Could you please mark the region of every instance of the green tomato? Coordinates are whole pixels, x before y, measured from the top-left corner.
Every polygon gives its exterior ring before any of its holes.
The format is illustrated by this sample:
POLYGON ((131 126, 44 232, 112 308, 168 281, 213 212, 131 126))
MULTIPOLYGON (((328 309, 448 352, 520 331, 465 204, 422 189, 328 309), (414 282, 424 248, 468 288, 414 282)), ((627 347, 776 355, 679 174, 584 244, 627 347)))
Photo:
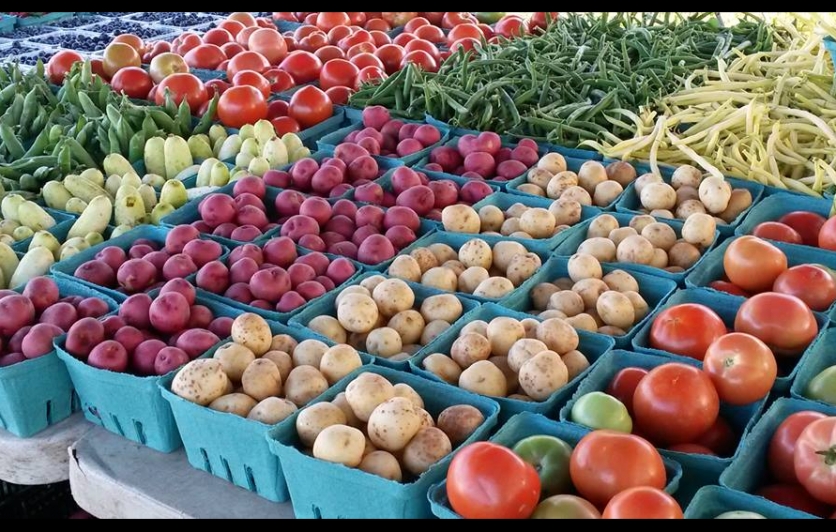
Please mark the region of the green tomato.
POLYGON ((767 519, 766 517, 760 514, 754 512, 746 511, 730 511, 719 515, 714 519, 767 519))
POLYGON ((595 430, 607 429, 630 434, 632 431, 633 423, 626 406, 613 396, 598 391, 587 394, 578 399, 571 409, 571 418, 573 422, 589 427, 595 430))
POLYGON ((489 24, 494 24, 496 23, 507 14, 504 12, 475 12, 477 19, 480 23, 489 24))
POLYGON ((542 496, 546 497, 571 491, 572 486, 569 467, 570 459, 573 449, 569 444, 558 438, 544 435, 529 437, 519 442, 514 446, 513 451, 525 461, 533 466, 537 471, 541 481, 542 496))
POLYGON ((589 501, 573 495, 556 495, 545 500, 538 505, 531 519, 601 519, 601 514, 589 501))
POLYGON ((811 399, 820 401, 834 405, 836 405, 836 366, 831 366, 820 373, 809 382, 806 392, 806 396, 811 399))

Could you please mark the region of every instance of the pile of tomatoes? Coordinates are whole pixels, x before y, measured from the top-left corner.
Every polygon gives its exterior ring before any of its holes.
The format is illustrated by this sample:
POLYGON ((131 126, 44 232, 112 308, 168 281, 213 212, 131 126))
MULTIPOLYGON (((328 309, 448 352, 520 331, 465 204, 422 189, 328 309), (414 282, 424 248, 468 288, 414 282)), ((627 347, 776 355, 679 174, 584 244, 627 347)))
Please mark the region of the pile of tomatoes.
POLYGON ((474 443, 460 450, 451 463, 447 476, 447 495, 453 510, 467 519, 584 519, 683 518, 679 504, 663 490, 668 482, 665 468, 661 455, 648 441, 638 436, 600 429, 587 434, 573 448, 565 440, 549 435, 533 436, 520 441, 511 449, 492 442, 474 443))
POLYGON ((752 234, 759 237, 777 241, 820 248, 829 250, 836 251, 836 219, 832 218, 830 220, 814 212, 802 211, 794 211, 784 215, 777 221, 769 221, 758 224, 753 230, 752 234))

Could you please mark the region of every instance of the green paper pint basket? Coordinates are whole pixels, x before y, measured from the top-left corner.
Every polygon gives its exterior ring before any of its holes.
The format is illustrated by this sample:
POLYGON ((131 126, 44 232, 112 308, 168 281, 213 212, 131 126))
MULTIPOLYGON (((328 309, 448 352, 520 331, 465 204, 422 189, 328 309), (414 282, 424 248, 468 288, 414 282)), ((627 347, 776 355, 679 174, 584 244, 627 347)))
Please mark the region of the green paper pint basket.
POLYGON ((742 492, 718 486, 707 486, 700 489, 685 510, 684 519, 715 519, 723 513, 744 511, 757 513, 769 519, 812 519, 810 515, 775 503, 766 499, 742 492))

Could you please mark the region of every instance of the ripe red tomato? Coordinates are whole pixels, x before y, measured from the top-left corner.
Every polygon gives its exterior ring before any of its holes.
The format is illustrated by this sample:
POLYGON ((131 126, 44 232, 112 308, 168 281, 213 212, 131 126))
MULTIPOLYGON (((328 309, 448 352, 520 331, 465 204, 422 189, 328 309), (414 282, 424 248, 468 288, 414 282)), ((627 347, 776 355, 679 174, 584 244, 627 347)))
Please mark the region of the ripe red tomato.
POLYGON ((776 481, 792 484, 798 484, 798 478, 795 472, 794 461, 796 442, 805 428, 815 421, 828 418, 825 414, 813 411, 801 411, 788 416, 778 427, 772 436, 767 455, 767 462, 771 473, 776 481))
POLYGON ((245 12, 234 12, 228 16, 227 20, 232 20, 240 22, 244 27, 252 27, 257 25, 256 19, 251 13, 245 12))
POLYGON ((478 42, 484 37, 482 30, 475 24, 462 24, 451 29, 447 36, 448 43, 452 43, 463 38, 471 38, 476 40, 478 42))
POLYGON ((818 247, 830 250, 836 250, 836 218, 831 218, 820 229, 818 240, 818 247))
POLYGON ((404 32, 410 33, 414 33, 417 29, 421 27, 430 26, 430 22, 426 18, 419 16, 408 21, 404 26, 404 32))
POLYGON ((294 30, 293 36, 296 41, 300 41, 305 38, 315 33, 320 31, 316 26, 308 25, 304 25, 294 30))
POLYGON ((437 47, 431 42, 420 39, 415 39, 407 44, 405 48, 407 55, 412 52, 421 50, 429 54, 437 64, 440 62, 440 53, 437 47))
POLYGON ((603 519, 684 519, 682 509, 674 498, 662 490, 650 487, 642 486, 626 490, 613 497, 607 505, 602 515, 603 519))
POLYGON ((362 26, 366 22, 367 16, 365 12, 346 12, 352 25, 357 26, 362 26))
POLYGON ((754 228, 752 235, 760 238, 795 244, 803 244, 801 235, 790 226, 777 222, 763 222, 754 228))
POLYGON ((301 129, 298 123, 293 119, 287 116, 280 116, 270 120, 278 136, 281 137, 288 133, 299 133, 301 129))
POLYGON ((84 58, 79 54, 71 50, 62 50, 52 56, 46 66, 46 73, 51 83, 59 85, 63 83, 64 79, 67 75, 75 62, 83 62, 84 58))
POLYGON ((316 18, 316 26, 324 31, 328 31, 337 26, 343 25, 344 26, 348 26, 352 24, 350 18, 346 12, 320 12, 316 18))
POLYGON ((326 92, 326 94, 330 100, 334 105, 346 105, 348 102, 350 97, 354 92, 353 90, 347 87, 343 86, 337 86, 329 88, 326 92))
POLYGON ((350 59, 357 55, 364 54, 373 54, 376 50, 376 46, 372 43, 360 43, 349 48, 346 53, 346 58, 350 59))
POLYGON ((191 73, 178 73, 169 76, 160 83, 156 94, 156 105, 163 105, 165 102, 165 97, 166 89, 171 92, 174 103, 178 106, 185 99, 188 103, 192 113, 196 113, 208 98, 208 94, 202 81, 191 73))
POLYGON ((650 335, 650 347, 702 361, 710 344, 728 332, 721 318, 712 310, 706 306, 695 304, 683 304, 671 307, 662 311, 655 319, 652 325, 650 335))
POLYGON ((218 23, 217 27, 223 29, 227 31, 231 34, 233 38, 237 36, 245 27, 240 21, 227 19, 218 23))
POLYGON ((607 388, 606 393, 614 397, 624 404, 631 416, 633 412, 633 398, 635 390, 639 383, 649 372, 643 368, 633 367, 623 369, 617 373, 607 388))
POLYGON ((719 280, 711 282, 708 286, 713 289, 722 292, 737 296, 746 297, 747 299, 751 295, 736 285, 730 282, 726 281, 719 280))
POLYGON ((753 293, 762 292, 771 289, 777 277, 787 269, 787 257, 782 251, 770 243, 754 236, 743 236, 733 241, 727 249, 724 255, 724 269, 730 281, 744 290, 753 293))
POLYGON ((702 435, 693 443, 708 448, 716 455, 724 457, 731 456, 734 452, 738 442, 738 438, 734 431, 727 421, 721 417, 718 417, 714 424, 702 435))
POLYGON ((507 15, 497 22, 494 28, 495 33, 509 39, 522 36, 527 33, 527 27, 522 18, 514 15, 507 15))
POLYGON ((271 83, 263 76, 255 71, 243 70, 235 74, 233 81, 233 86, 252 86, 261 92, 265 99, 270 97, 271 91, 271 83))
POLYGON ((388 44, 392 44, 392 40, 386 33, 379 31, 374 30, 370 32, 374 40, 374 44, 378 47, 381 47, 388 44))
POLYGON ((172 44, 172 50, 178 54, 183 56, 193 49, 201 45, 203 41, 197 34, 191 32, 187 32, 180 35, 172 44))
POLYGON ((350 62, 356 66, 357 68, 361 70, 367 67, 376 67, 381 70, 385 70, 385 67, 380 59, 371 53, 362 53, 351 57, 350 62))
POLYGON ((655 443, 666 445, 694 442, 714 424, 719 414, 719 399, 718 394, 708 375, 696 367, 678 363, 667 363, 653 369, 640 382, 636 389, 633 400, 634 420, 639 431, 647 436, 655 443))
POLYGON ((803 301, 793 296, 771 292, 756 295, 744 302, 739 309, 735 320, 734 331, 747 333, 757 337, 767 344, 777 357, 797 357, 810 345, 818 333, 818 325, 812 312, 803 301))
POLYGON ((529 20, 529 31, 533 33, 536 30, 545 30, 559 18, 559 12, 535 12, 529 20))
POLYGON ((104 64, 103 59, 99 58, 90 59, 91 65, 91 69, 94 75, 98 76, 102 79, 106 81, 110 79, 104 70, 104 64))
POLYGON ((232 86, 226 82, 222 80, 216 79, 212 79, 214 80, 207 81, 204 85, 207 91, 208 96, 210 100, 215 94, 222 94, 232 86))
POLYGON ((632 487, 645 486, 664 489, 667 481, 664 464, 659 453, 653 445, 639 436, 606 430, 598 430, 585 435, 576 446, 570 458, 570 474, 572 482, 580 495, 599 507, 603 507, 616 495, 632 487))
POLYGON ((447 39, 442 29, 436 26, 428 26, 419 27, 413 34, 418 38, 435 44, 441 44, 446 43, 447 39))
POLYGON ((387 74, 391 75, 400 69, 405 55, 404 49, 400 46, 393 44, 389 44, 382 46, 374 52, 374 55, 379 58, 384 65, 384 68, 387 74))
POLYGON ((417 50, 406 54, 402 61, 401 68, 404 68, 411 63, 416 65, 427 72, 436 72, 438 69, 438 65, 434 58, 430 54, 423 50, 417 50))
POLYGON ((360 70, 358 77, 358 82, 362 84, 362 83, 366 82, 375 83, 385 79, 388 77, 386 73, 378 67, 373 66, 369 66, 360 70))
POLYGON ((410 42, 417 38, 414 34, 402 33, 393 39, 393 43, 399 46, 404 47, 410 42))
MULTIPOLYGON (((231 42, 225 44, 221 46, 221 50, 223 51, 227 58, 231 59, 244 52, 246 50, 241 46, 235 42, 231 42)), ((218 67, 219 70, 226 70, 226 68, 223 64, 218 67)))
POLYGON ((460 450, 452 460, 447 475, 447 493, 451 506, 458 514, 467 519, 520 519, 527 518, 532 514, 538 503, 541 490, 541 485, 537 470, 506 447, 487 442, 479 442, 467 446, 460 450))
POLYGON ((234 42, 234 38, 230 32, 222 28, 212 28, 205 33, 202 40, 206 44, 213 44, 219 47, 230 42, 234 42))
POLYGON ((267 117, 268 106, 265 98, 259 90, 253 87, 245 85, 230 88, 221 96, 218 106, 218 119, 226 126, 232 128, 239 128, 247 124, 253 124, 267 117))
POLYGON ((441 25, 443 29, 451 29, 455 26, 466 23, 473 22, 469 15, 469 13, 463 12, 447 12, 443 15, 441 25))
POLYGON ((336 59, 345 59, 345 52, 336 46, 328 45, 330 46, 325 46, 317 50, 315 54, 320 60, 324 64, 331 60, 336 59))
POLYGON ((716 389, 721 401, 733 405, 746 405, 760 400, 768 395, 777 377, 777 363, 773 354, 766 344, 754 336, 741 333, 730 333, 713 342, 705 354, 703 369, 709 376, 716 389))
POLYGON ((272 94, 273 93, 281 93, 294 88, 296 84, 292 76, 286 72, 277 68, 273 68, 264 73, 264 76, 270 84, 272 94))
POLYGON ((781 505, 785 506, 823 518, 829 515, 830 511, 829 507, 814 498, 800 485, 780 484, 774 484, 759 489, 756 494, 781 505))
POLYGON ((443 17, 446 12, 419 12, 420 16, 421 16, 429 21, 429 23, 435 26, 441 26, 443 17))
POLYGON ((153 82, 150 75, 144 69, 137 67, 127 67, 118 71, 111 81, 111 85, 114 91, 126 94, 128 97, 138 99, 146 99, 153 86, 153 82))
POLYGON ((223 61, 227 60, 227 56, 219 46, 211 44, 201 44, 185 54, 184 59, 187 65, 192 68, 215 70, 223 61))
POLYGON ((836 300, 836 281, 832 275, 821 267, 807 264, 793 267, 781 274, 775 282, 773 289, 776 292, 795 296, 803 301, 814 311, 826 311, 836 300))
POLYGON ((245 70, 251 70, 261 74, 270 69, 270 64, 263 55, 250 51, 245 51, 234 56, 230 61, 227 68, 227 79, 233 79, 238 72, 245 70))
POLYGON ((256 26, 250 26, 244 28, 236 37, 236 43, 237 43, 246 49, 248 49, 249 39, 252 34, 260 28, 256 26))
POLYGON ((821 502, 831 505, 836 505, 836 416, 811 422, 803 431, 797 440, 794 455, 794 469, 799 482, 812 496, 821 502))
POLYGON ((307 86, 294 93, 290 101, 289 116, 297 121, 303 130, 316 125, 333 116, 333 104, 325 93, 317 87, 313 86, 307 86))
POLYGON ((357 66, 347 60, 341 59, 335 59, 323 65, 319 78, 320 86, 324 91, 333 87, 340 86, 356 89, 358 84, 357 78, 359 74, 359 70, 357 66))
POLYGON ((374 46, 374 38, 367 30, 359 30, 339 41, 337 45, 342 49, 346 51, 355 46, 363 44, 374 46))
POLYGON ((368 31, 378 31, 387 32, 392 30, 391 26, 384 20, 380 18, 369 18, 363 27, 368 31))
POLYGON ((315 55, 306 51, 297 50, 288 55, 280 65, 280 69, 289 73, 293 78, 297 85, 311 82, 318 79, 323 65, 319 58, 315 55))
POLYGON ((286 42, 280 33, 274 28, 259 28, 250 35, 248 42, 248 49, 265 57, 269 64, 274 65, 278 65, 286 56, 288 52, 286 42))
POLYGON ((464 38, 453 42, 450 46, 450 51, 455 52, 462 48, 466 51, 473 51, 481 46, 481 42, 475 39, 471 38, 464 38))
POLYGON ((345 38, 351 35, 353 31, 350 27, 346 26, 336 26, 327 33, 328 40, 331 45, 336 45, 340 41, 345 38))
POLYGON ((819 234, 827 219, 815 213, 802 211, 795 211, 782 216, 778 221, 789 226, 801 235, 802 239, 804 245, 818 247, 819 234))
POLYGON ((702 445, 693 443, 686 443, 684 444, 678 444, 668 447, 668 450, 688 454, 697 454, 711 456, 718 456, 710 449, 702 445))
POLYGON ((287 116, 289 109, 289 103, 283 100, 278 99, 269 103, 268 108, 268 118, 272 120, 273 119, 278 117, 287 116))

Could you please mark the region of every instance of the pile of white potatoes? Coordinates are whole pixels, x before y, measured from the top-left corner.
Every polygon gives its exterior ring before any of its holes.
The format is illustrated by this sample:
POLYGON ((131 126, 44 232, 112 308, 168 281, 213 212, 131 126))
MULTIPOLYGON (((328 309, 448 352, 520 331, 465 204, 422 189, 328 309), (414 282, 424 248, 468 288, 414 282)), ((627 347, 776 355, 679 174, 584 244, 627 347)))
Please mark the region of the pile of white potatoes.
POLYGON ((555 318, 539 321, 535 319, 518 320, 510 317, 496 317, 488 323, 480 320, 473 321, 464 326, 447 354, 437 353, 429 355, 422 362, 423 368, 445 381, 468 391, 491 397, 503 397, 530 402, 543 402, 590 366, 585 355, 579 351, 579 336, 567 319, 555 318))
POLYGON ((462 301, 450 293, 427 297, 416 309, 416 297, 411 287, 402 279, 388 279, 382 276, 373 276, 363 280, 360 284, 347 287, 337 296, 335 303, 336 316, 320 315, 310 321, 307 327, 338 344, 346 343, 355 348, 375 356, 386 358, 393 361, 405 361, 433 340, 463 315, 462 301))
POLYGON ((511 241, 503 241, 496 243, 492 248, 485 240, 474 238, 465 243, 457 250, 446 244, 434 244, 429 247, 416 248, 408 255, 402 255, 396 258, 389 268, 388 275, 449 292, 460 292, 492 299, 497 299, 506 296, 528 279, 542 266, 542 259, 535 253, 529 252, 522 243, 511 241))
POLYGON ((582 213, 581 204, 576 201, 567 199, 558 199, 553 202, 548 209, 527 206, 517 202, 504 211, 495 205, 485 205, 477 211, 471 206, 459 204, 446 207, 442 212, 442 223, 446 232, 490 235, 526 239, 547 239, 562 232, 581 221, 582 213))
POLYGON ((660 175, 651 173, 640 176, 635 183, 635 190, 644 211, 656 217, 687 220, 694 214, 713 215, 717 224, 730 224, 744 211, 751 206, 753 200, 750 192, 745 189, 733 189, 725 179, 713 176, 705 177, 701 171, 690 165, 684 165, 677 168, 671 177, 670 184, 666 183, 660 175))
POLYGON ((614 270, 605 275, 598 259, 588 254, 576 254, 570 258, 567 265, 569 277, 560 278, 548 283, 541 283, 534 287, 530 294, 533 309, 532 313, 542 319, 563 318, 576 329, 605 334, 611 336, 623 336, 634 326, 647 316, 650 310, 648 304, 640 294, 637 280, 630 274, 622 270, 614 270))
POLYGON ((312 450, 312 455, 317 459, 352 467, 399 483, 411 475, 417 477, 448 455, 484 423, 485 418, 477 408, 467 405, 451 406, 440 413, 436 419, 425 409, 422 397, 409 385, 402 383, 394 384, 379 374, 368 372, 359 375, 347 385, 346 391, 337 395, 333 402, 320 402, 303 409, 296 418, 296 430, 302 447, 312 450))
POLYGON ((686 220, 680 234, 670 226, 649 215, 637 215, 632 218, 627 227, 621 227, 618 220, 610 214, 601 214, 592 220, 587 231, 587 237, 577 250, 578 254, 591 255, 600 262, 615 262, 629 264, 640 264, 662 269, 674 273, 682 272, 688 269, 698 261, 705 250, 712 245, 716 236, 716 224, 714 218, 707 214, 695 213, 686 220))
POLYGON ((338 381, 362 365, 362 361, 357 351, 349 345, 337 345, 330 347, 318 340, 306 340, 299 342, 285 334, 273 336, 265 319, 253 314, 244 314, 235 319, 232 328, 232 341, 218 348, 212 358, 198 359, 189 363, 178 372, 172 384, 172 392, 187 400, 217 411, 230 413, 270 425, 279 423, 320 395, 338 381))

